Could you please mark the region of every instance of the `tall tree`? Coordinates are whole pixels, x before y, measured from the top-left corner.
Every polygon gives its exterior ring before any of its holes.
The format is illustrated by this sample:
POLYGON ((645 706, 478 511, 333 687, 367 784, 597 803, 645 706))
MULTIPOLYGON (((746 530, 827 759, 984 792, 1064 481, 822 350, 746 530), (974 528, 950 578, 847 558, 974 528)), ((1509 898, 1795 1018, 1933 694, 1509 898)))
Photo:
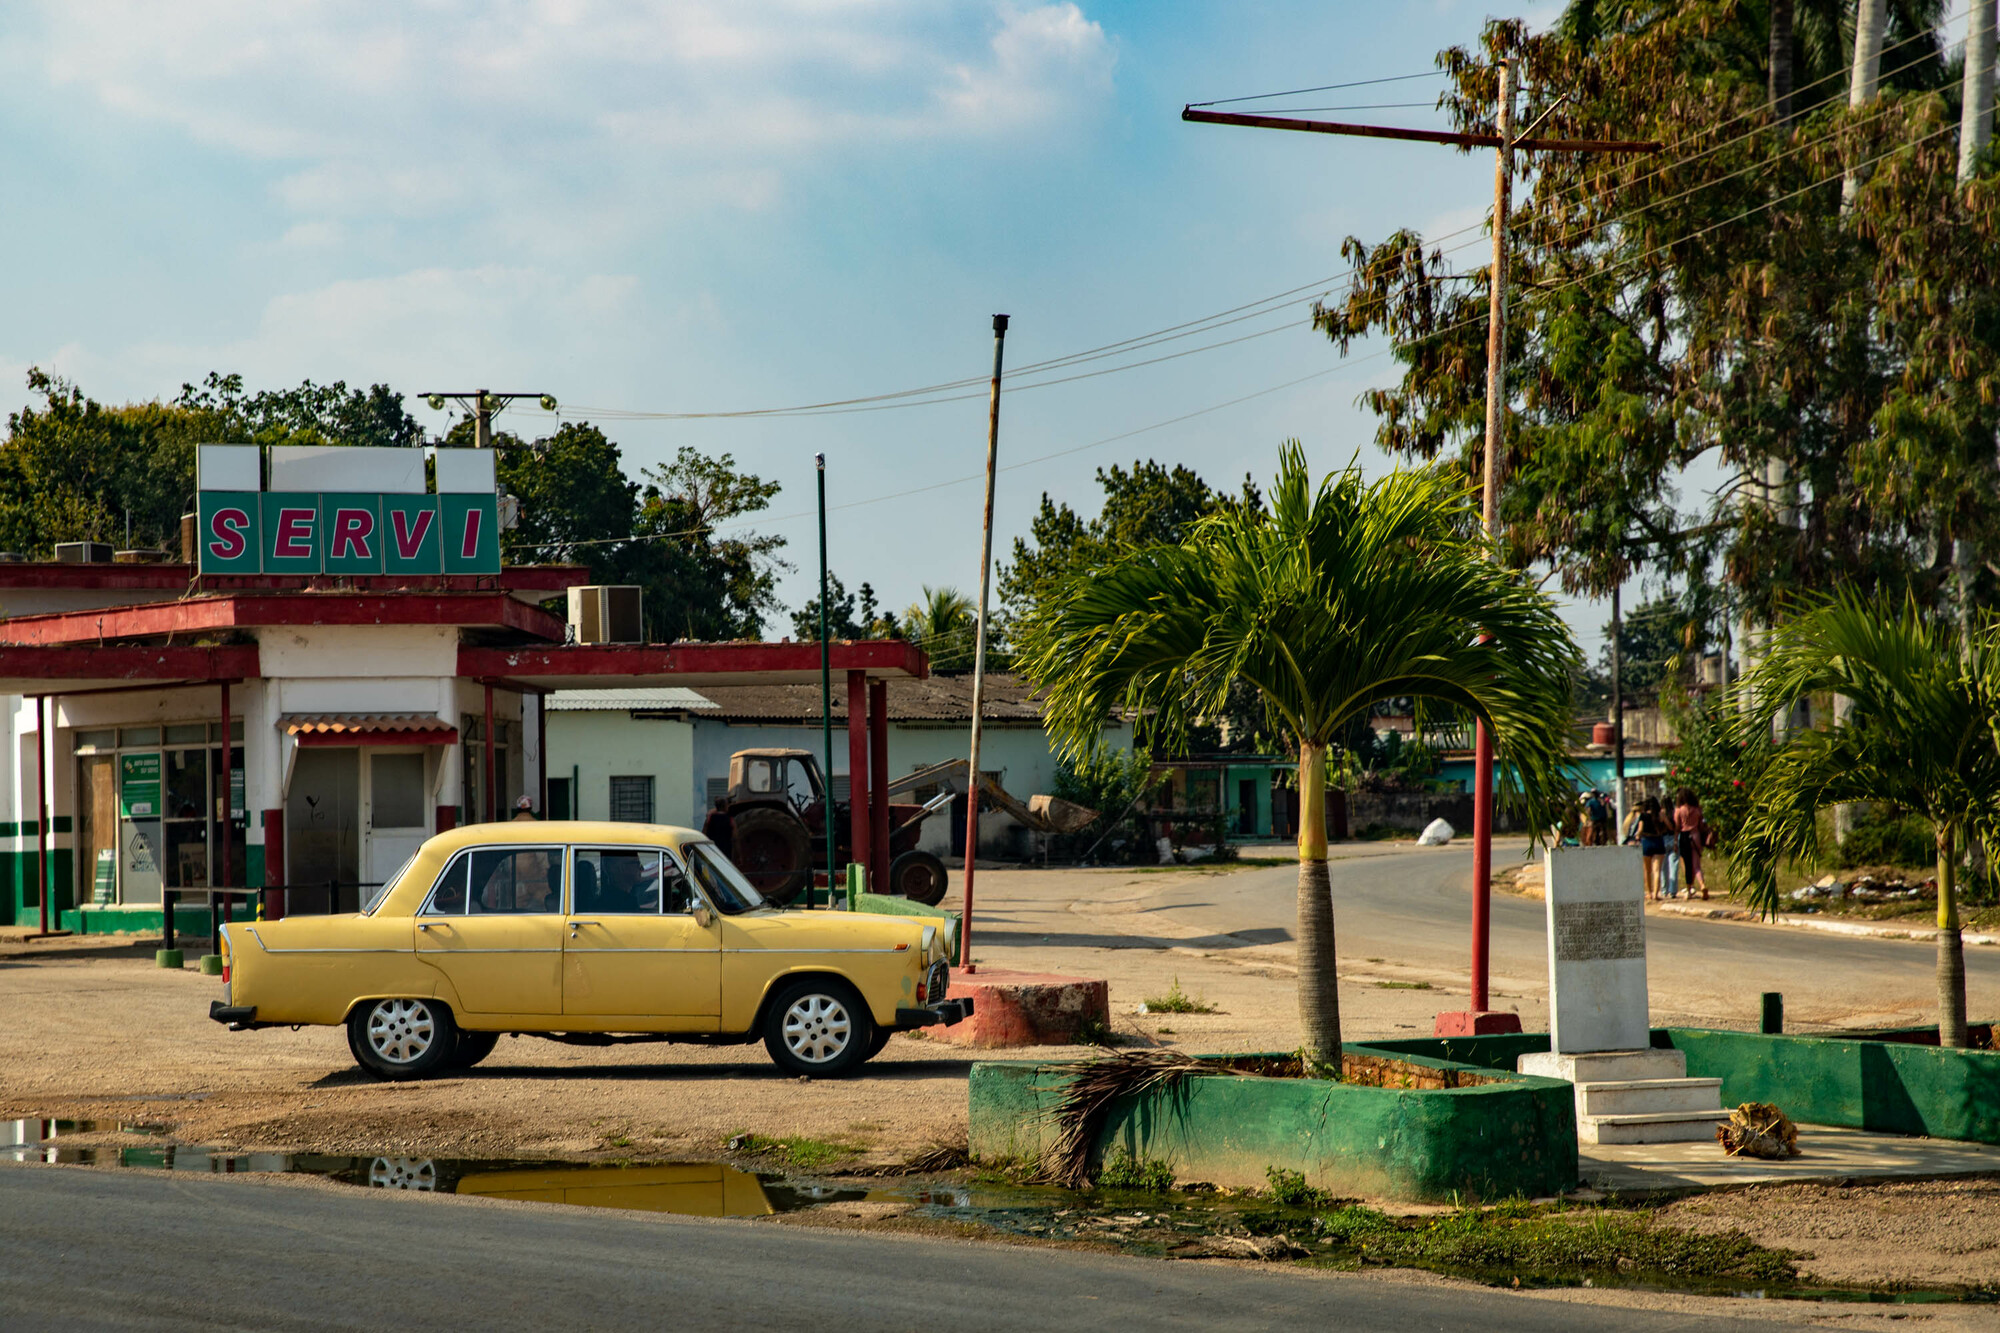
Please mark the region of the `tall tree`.
POLYGON ((1383 696, 1408 695, 1476 715, 1492 729, 1510 797, 1542 828, 1575 799, 1567 767, 1570 681, 1580 656, 1551 602, 1524 577, 1493 564, 1477 531, 1476 495, 1445 471, 1397 472, 1370 486, 1352 469, 1314 483, 1296 441, 1283 450, 1269 509, 1231 506, 1196 525, 1183 541, 1123 551, 1098 568, 1076 571, 1036 603, 1021 632, 1021 669, 1046 692, 1045 717, 1071 760, 1087 756, 1113 708, 1141 718, 1147 735, 1174 740, 1199 720, 1222 713, 1234 683, 1249 683, 1297 740, 1301 797, 1298 896, 1299 1000, 1306 1052, 1318 1069, 1339 1076, 1341 1036, 1324 809, 1328 747, 1339 727, 1383 696))
POLYGON ((1813 693, 1838 692, 1854 702, 1845 726, 1796 732, 1764 765, 1753 789, 1736 857, 1746 867, 1751 905, 1769 914, 1779 906, 1775 871, 1785 857, 1814 862, 1822 853, 1819 813, 1840 802, 1875 801, 1924 815, 1936 830, 1938 954, 1937 977, 1942 1045, 1966 1045, 1966 997, 1957 887, 1958 864, 1971 839, 1993 850, 2000 841, 2000 618, 1982 615, 1968 643, 1953 623, 1928 620, 1907 600, 1898 611, 1880 601, 1846 593, 1806 608, 1777 627, 1771 654, 1740 686, 1749 700, 1738 738, 1748 745, 1762 743, 1767 715, 1813 693))
MULTIPOLYGON (((902 636, 901 627, 893 613, 883 613, 877 605, 876 594, 869 583, 863 582, 856 592, 849 592, 836 573, 829 572, 827 631, 830 639, 894 639, 902 636)), ((795 638, 801 641, 817 642, 820 634, 819 599, 816 595, 791 615, 795 638)))
MULTIPOLYGON (((975 664, 976 648, 977 606, 969 597, 954 588, 923 585, 920 598, 905 611, 901 625, 909 641, 924 649, 930 661, 932 671, 942 674, 956 674, 971 671, 975 664)), ((1006 657, 1004 646, 988 640, 988 665, 1003 670, 1006 657)))

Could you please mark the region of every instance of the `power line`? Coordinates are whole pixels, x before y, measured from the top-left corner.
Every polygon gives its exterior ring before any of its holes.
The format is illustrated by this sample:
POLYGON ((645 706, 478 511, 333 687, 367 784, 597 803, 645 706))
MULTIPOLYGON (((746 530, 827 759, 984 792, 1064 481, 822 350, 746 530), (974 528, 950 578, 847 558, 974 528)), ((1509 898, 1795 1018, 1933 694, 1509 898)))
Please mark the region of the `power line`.
POLYGON ((1397 76, 1392 76, 1260 94, 1189 103, 1197 107, 1223 105, 1319 92, 1444 76, 1447 72, 1439 69, 1397 76))

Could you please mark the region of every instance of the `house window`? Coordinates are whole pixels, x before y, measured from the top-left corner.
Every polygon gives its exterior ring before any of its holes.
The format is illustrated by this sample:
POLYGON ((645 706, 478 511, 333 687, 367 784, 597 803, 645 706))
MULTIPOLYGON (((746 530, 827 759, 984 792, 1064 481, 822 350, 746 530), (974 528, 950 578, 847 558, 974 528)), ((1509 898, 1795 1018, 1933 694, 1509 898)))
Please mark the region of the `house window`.
POLYGON ((615 822, 654 823, 654 777, 649 776, 614 776, 610 778, 610 818, 615 822))

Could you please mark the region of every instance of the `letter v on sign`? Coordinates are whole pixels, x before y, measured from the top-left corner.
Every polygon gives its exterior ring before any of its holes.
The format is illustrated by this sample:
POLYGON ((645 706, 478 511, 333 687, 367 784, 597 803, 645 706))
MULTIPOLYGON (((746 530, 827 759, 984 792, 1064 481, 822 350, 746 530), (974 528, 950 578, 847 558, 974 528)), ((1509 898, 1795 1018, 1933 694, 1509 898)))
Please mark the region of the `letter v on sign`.
POLYGON ((443 572, 439 515, 436 495, 392 494, 383 496, 381 506, 383 567, 387 574, 437 574, 443 572))

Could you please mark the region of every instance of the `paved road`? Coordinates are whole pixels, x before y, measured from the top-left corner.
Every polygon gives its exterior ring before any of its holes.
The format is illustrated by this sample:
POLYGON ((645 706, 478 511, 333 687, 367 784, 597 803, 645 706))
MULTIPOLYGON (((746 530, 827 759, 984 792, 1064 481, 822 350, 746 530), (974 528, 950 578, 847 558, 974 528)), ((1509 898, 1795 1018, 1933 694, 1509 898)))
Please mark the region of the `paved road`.
MULTIPOLYGON (((1655 1014, 1755 1021, 1760 991, 1784 992, 1789 1015, 1847 1021, 1847 1016, 1871 1013, 1935 1016, 1935 945, 1922 942, 1854 938, 1809 930, 1654 915, 1648 918, 1649 977, 1655 1014)), ((1404 843, 1336 847, 1332 869, 1339 954, 1344 958, 1377 957, 1462 976, 1469 963, 1471 847, 1419 848, 1404 843)), ((1150 904, 1176 921, 1221 933, 1288 931, 1296 922, 1296 870, 1276 867, 1205 878, 1165 888, 1150 904)), ((1512 993, 1546 993, 1545 909, 1540 901, 1496 893, 1493 903, 1492 964, 1496 989, 1512 993)), ((1981 1017, 2000 1013, 2000 948, 1971 947, 1966 958, 1971 1011, 1981 1017)), ((1496 864, 1519 859, 1526 843, 1496 844, 1496 864)))
POLYGON ((502 1207, 431 1196, 294 1188, 237 1177, 184 1177, 104 1170, 0 1166, 0 1325, 10 1329, 552 1329, 1029 1329, 1040 1330, 1306 1328, 1517 1331, 1573 1328, 1612 1333, 1764 1326, 1670 1313, 1548 1302, 1497 1291, 1428 1287, 1342 1275, 1126 1258, 1078 1252, 540 1206, 502 1207))

